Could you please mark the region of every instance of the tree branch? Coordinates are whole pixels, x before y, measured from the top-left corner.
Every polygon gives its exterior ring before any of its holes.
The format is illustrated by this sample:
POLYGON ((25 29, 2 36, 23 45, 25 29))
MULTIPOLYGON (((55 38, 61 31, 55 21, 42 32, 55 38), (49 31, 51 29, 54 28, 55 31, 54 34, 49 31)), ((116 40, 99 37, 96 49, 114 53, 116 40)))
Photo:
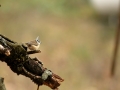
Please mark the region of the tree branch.
POLYGON ((0 61, 6 62, 7 64, 14 73, 17 73, 17 75, 23 75, 29 78, 35 83, 39 86, 42 85, 46 85, 50 87, 52 89, 57 89, 60 84, 60 83, 64 81, 61 77, 55 74, 50 70, 44 67, 42 62, 38 59, 37 58, 33 58, 29 57, 29 54, 32 54, 41 52, 40 50, 34 51, 30 51, 28 52, 26 47, 23 46, 23 44, 20 44, 11 40, 8 38, 2 35, 0 35, 0 61))
POLYGON ((119 6, 119 10, 118 19, 119 17, 118 22, 118 26, 116 31, 116 35, 115 39, 114 48, 112 60, 111 66, 110 70, 111 70, 110 72, 110 76, 113 77, 115 73, 116 64, 118 52, 119 48, 120 34, 120 4, 119 6))

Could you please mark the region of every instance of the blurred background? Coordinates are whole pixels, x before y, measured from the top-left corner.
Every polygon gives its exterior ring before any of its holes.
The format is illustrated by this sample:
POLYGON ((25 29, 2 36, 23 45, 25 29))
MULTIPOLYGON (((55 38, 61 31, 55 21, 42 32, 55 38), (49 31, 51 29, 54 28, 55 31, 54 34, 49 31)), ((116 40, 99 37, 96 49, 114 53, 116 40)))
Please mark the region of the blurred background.
MULTIPOLYGON (((37 57, 43 62, 44 66, 51 70, 55 73, 62 77, 65 81, 59 86, 60 90, 120 90, 120 63, 119 58, 120 60, 119 51, 115 75, 114 79, 110 79, 109 77, 111 61, 112 56, 114 47, 115 33, 117 28, 118 18, 117 13, 118 15, 118 10, 119 0, 58 0, 18 0, 20 1, 12 0, 0 0, 0 33, 17 42, 22 43, 27 42, 33 40, 38 36, 40 36, 41 44, 40 48, 41 52, 40 54, 31 55, 31 57, 37 57)), ((4 62, 0 62, 0 76, 5 78, 5 83, 7 90, 36 90, 38 86, 34 84, 30 79, 25 77, 21 75, 18 76, 10 70, 10 68, 4 62)), ((41 86, 39 90, 50 90, 50 88, 46 86, 41 86)))

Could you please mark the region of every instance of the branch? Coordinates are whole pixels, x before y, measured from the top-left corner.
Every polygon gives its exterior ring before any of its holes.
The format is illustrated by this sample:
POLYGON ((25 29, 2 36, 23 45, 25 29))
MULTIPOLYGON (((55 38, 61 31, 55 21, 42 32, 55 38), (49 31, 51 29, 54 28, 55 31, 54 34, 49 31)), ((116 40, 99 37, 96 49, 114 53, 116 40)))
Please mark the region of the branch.
POLYGON ((118 27, 116 31, 116 34, 114 48, 113 55, 112 59, 111 68, 110 76, 113 77, 115 73, 115 70, 117 58, 119 48, 120 34, 120 4, 119 6, 119 12, 118 17, 119 15, 118 19, 119 17, 118 22, 118 27))
POLYGON ((39 50, 35 50, 33 51, 27 51, 27 54, 31 54, 40 53, 42 52, 39 50))
POLYGON ((4 78, 1 78, 0 76, 0 90, 6 90, 4 83, 4 78))
POLYGON ((33 54, 42 52, 40 50, 34 51, 27 51, 27 47, 26 47, 22 44, 20 44, 11 40, 8 38, 2 35, 0 35, 0 61, 6 62, 7 64, 14 73, 17 73, 17 75, 23 75, 31 79, 34 83, 38 85, 38 86, 45 85, 51 88, 51 89, 55 89, 57 90, 60 85, 60 83, 64 81, 61 77, 55 74, 50 70, 44 67, 42 62, 37 58, 33 58, 29 57, 29 54, 33 54))
POLYGON ((8 56, 10 55, 10 50, 6 48, 4 48, 0 43, 0 53, 5 55, 8 56))

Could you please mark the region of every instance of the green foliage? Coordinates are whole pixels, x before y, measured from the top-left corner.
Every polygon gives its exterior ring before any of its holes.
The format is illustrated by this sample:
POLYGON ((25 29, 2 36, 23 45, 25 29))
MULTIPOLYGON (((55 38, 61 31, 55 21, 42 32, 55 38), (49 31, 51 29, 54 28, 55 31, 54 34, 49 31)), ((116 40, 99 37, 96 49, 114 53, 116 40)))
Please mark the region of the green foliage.
POLYGON ((79 14, 79 11, 83 11, 81 10, 85 7, 83 6, 86 5, 86 1, 88 0, 58 0, 60 1, 56 0, 51 0, 53 1, 47 0, 24 0, 26 1, 22 0, 18 1, 12 0, 9 1, 5 0, 7 1, 2 1, 1 6, 2 4, 2 11, 6 13, 10 12, 13 13, 11 12, 16 13, 14 12, 18 13, 25 12, 28 10, 35 10, 41 13, 41 12, 44 13, 59 15, 61 16, 62 15, 70 15, 70 16, 75 14, 79 14))

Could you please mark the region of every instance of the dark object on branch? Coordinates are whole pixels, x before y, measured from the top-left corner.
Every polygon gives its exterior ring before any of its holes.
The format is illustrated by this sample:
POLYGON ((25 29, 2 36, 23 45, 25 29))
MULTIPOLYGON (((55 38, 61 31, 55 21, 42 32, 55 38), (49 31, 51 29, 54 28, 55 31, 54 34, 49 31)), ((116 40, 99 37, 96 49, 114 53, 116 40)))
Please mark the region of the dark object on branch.
POLYGON ((4 83, 4 78, 1 78, 0 76, 0 90, 6 90, 4 83))
POLYGON ((46 85, 50 87, 52 89, 58 90, 57 89, 59 85, 60 87, 60 82, 64 81, 61 77, 55 74, 50 70, 46 69, 48 68, 43 67, 43 65, 41 61, 36 58, 31 58, 30 59, 29 54, 32 54, 41 52, 40 50, 34 51, 27 51, 27 47, 22 44, 18 44, 18 43, 13 41, 2 35, 0 35, 0 47, 1 45, 0 52, 0 61, 6 62, 7 64, 11 69, 14 73, 17 73, 17 75, 21 75, 20 74, 30 78, 31 80, 39 86, 42 85, 46 85))

